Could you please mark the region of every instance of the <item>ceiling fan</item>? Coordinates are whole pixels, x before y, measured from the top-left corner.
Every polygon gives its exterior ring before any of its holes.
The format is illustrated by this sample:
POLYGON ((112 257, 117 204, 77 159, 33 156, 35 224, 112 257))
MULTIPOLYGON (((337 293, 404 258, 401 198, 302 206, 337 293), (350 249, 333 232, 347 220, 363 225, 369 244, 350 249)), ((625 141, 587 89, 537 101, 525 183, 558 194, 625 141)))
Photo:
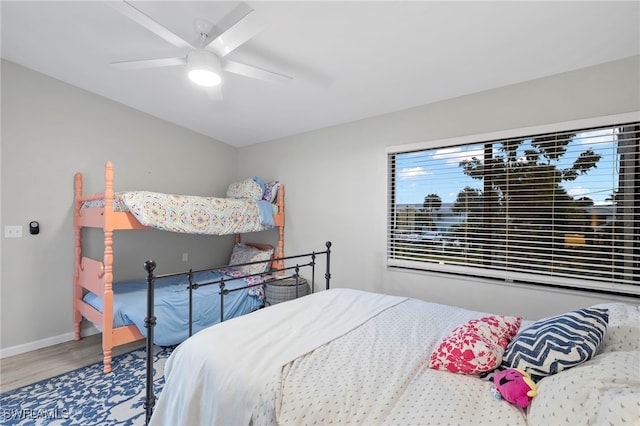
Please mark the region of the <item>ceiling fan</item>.
POLYGON ((291 80, 290 76, 229 60, 225 56, 261 31, 263 26, 254 10, 244 3, 238 5, 226 15, 216 25, 204 19, 195 19, 194 28, 198 38, 197 43, 190 43, 175 34, 126 1, 118 1, 108 3, 122 14, 183 51, 182 55, 176 57, 133 60, 112 62, 111 65, 120 69, 137 69, 186 65, 189 78, 195 83, 208 88, 218 86, 222 80, 222 71, 230 72, 252 78, 274 82, 286 82, 291 80))

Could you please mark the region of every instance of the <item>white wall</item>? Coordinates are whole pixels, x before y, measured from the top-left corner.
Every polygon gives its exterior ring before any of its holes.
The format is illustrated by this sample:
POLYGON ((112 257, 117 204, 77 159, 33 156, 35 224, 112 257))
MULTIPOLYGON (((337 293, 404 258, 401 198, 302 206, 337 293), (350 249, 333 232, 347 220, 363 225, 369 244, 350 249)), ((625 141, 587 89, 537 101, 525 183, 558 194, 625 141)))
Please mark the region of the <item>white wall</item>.
MULTIPOLYGON (((334 242, 332 262, 333 285, 399 294, 486 311, 512 313, 534 318, 609 299, 603 296, 455 280, 430 274, 392 271, 386 268, 386 147, 640 110, 640 57, 625 60, 428 105, 236 150, 225 144, 181 128, 6 61, 2 61, 1 225, 27 225, 32 219, 41 222, 42 234, 18 239, 2 239, 0 295, 0 349, 25 348, 70 339, 72 328, 73 232, 72 223, 73 173, 84 172, 86 192, 98 192, 102 189, 104 161, 113 160, 116 171, 116 190, 144 189, 198 195, 221 195, 234 178, 258 175, 266 179, 277 178, 286 184, 286 208, 285 253, 324 249, 325 240, 334 242)), ((181 255, 188 250, 193 268, 224 263, 232 244, 231 238, 186 236, 158 231, 132 231, 115 235, 116 279, 138 277, 144 260, 151 257, 159 261, 159 274, 185 268, 181 255)), ((255 234, 255 241, 269 240, 268 233, 255 234)))
MULTIPOLYGON (((1 167, 2 225, 22 225, 25 232, 24 238, 12 239, 2 238, 0 344, 2 349, 23 345, 55 343, 70 338, 73 327, 73 178, 76 171, 85 174, 85 193, 102 192, 104 182, 104 162, 111 159, 115 169, 115 190, 148 190, 197 195, 223 196, 229 183, 235 179, 237 150, 232 147, 6 61, 2 61, 2 124, 1 167), (41 233, 36 236, 28 235, 27 224, 32 220, 40 221, 41 233)), ((143 262, 150 257, 158 262, 158 274, 226 263, 233 243, 232 237, 189 236, 159 231, 130 231, 114 235, 114 279, 144 277, 143 262), (190 262, 182 263, 182 252, 189 252, 190 262)), ((91 249, 102 255, 101 231, 91 230, 91 249)))
POLYGON ((334 242, 332 264, 333 286, 356 288, 410 296, 490 312, 522 315, 531 319, 612 299, 598 294, 561 291, 546 291, 539 288, 454 279, 441 275, 413 272, 399 272, 386 268, 386 222, 387 186, 386 147, 404 144, 478 134, 636 111, 640 111, 640 56, 611 63, 462 97, 240 149, 238 160, 238 175, 252 173, 281 180, 286 186, 287 226, 285 232, 286 253, 322 249, 325 239, 334 242))

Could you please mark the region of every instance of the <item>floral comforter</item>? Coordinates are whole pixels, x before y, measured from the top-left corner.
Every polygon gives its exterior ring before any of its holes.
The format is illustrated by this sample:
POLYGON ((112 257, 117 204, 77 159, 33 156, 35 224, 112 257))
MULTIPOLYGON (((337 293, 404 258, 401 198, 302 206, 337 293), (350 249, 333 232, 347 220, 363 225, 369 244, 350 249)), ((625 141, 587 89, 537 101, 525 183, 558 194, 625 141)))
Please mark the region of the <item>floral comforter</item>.
MULTIPOLYGON (((114 206, 115 211, 130 211, 142 225, 166 231, 194 234, 221 235, 262 231, 273 227, 274 206, 267 201, 258 200, 193 196, 168 194, 146 191, 130 191, 115 193, 114 206)), ((99 207, 95 203, 84 207, 99 207)))

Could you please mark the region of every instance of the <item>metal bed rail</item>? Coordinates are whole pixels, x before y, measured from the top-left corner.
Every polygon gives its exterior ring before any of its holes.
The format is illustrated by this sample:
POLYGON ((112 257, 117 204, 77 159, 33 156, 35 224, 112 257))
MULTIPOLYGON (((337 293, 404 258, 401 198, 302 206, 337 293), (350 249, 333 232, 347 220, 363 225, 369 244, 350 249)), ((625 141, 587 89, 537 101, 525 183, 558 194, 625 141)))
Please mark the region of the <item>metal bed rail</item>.
MULTIPOLYGON (((267 282, 256 283, 237 288, 227 289, 225 284, 230 281, 257 276, 265 276, 265 273, 248 274, 237 278, 223 278, 198 284, 194 280, 194 273, 266 263, 264 260, 232 265, 226 265, 213 268, 154 276, 154 271, 158 265, 152 260, 146 260, 143 267, 147 273, 147 315, 145 319, 145 326, 147 330, 146 345, 146 388, 144 405, 145 413, 145 424, 148 424, 155 406, 156 399, 153 389, 153 351, 154 331, 157 321, 154 311, 154 286, 156 280, 183 275, 188 276, 189 318, 189 336, 192 336, 193 300, 193 292, 199 288, 212 285, 218 285, 220 290, 220 322, 224 322, 224 297, 230 293, 258 286, 264 286, 267 282)), ((330 268, 331 242, 327 241, 325 250, 271 259, 271 262, 282 261, 283 266, 286 262, 290 263, 295 260, 309 258, 307 262, 269 270, 269 274, 282 275, 288 271, 294 271, 296 296, 298 297, 299 272, 303 268, 311 268, 311 292, 315 292, 315 283, 316 261, 317 256, 326 255, 325 289, 329 290, 331 277, 330 268)))

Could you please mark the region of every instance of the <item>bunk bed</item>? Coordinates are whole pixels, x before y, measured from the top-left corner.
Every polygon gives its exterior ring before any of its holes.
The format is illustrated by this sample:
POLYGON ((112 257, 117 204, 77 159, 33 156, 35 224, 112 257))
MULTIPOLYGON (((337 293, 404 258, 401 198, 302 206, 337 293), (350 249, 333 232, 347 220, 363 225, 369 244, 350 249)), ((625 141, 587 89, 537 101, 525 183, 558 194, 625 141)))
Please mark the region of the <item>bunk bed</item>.
MULTIPOLYGON (((96 194, 83 194, 83 175, 76 172, 74 180, 74 261, 75 265, 74 282, 74 339, 81 339, 81 321, 86 318, 102 331, 102 341, 104 372, 111 372, 111 354, 114 347, 145 338, 144 329, 132 322, 124 324, 113 320, 119 313, 114 314, 113 251, 113 239, 115 231, 158 229, 175 232, 214 235, 236 235, 236 247, 240 247, 240 234, 277 228, 278 240, 276 248, 271 252, 276 259, 282 259, 284 252, 284 186, 273 182, 262 188, 267 199, 257 198, 255 186, 248 180, 232 183, 227 192, 227 198, 212 198, 166 194, 144 191, 114 192, 114 165, 109 161, 105 163, 104 178, 104 191, 96 194), (104 250, 102 260, 94 259, 83 255, 82 228, 98 228, 104 231, 104 250)), ((231 274, 240 287, 244 279, 231 267, 221 274, 231 274)), ((211 280, 213 271, 202 272, 199 280, 211 280)), ((256 306, 249 303, 246 309, 228 313, 228 315, 239 315, 256 306)), ((283 266, 282 260, 275 260, 272 267, 279 268, 283 266)), ((124 286, 135 286, 138 284, 129 282, 124 286)), ((266 249, 259 246, 255 249, 266 249)))

